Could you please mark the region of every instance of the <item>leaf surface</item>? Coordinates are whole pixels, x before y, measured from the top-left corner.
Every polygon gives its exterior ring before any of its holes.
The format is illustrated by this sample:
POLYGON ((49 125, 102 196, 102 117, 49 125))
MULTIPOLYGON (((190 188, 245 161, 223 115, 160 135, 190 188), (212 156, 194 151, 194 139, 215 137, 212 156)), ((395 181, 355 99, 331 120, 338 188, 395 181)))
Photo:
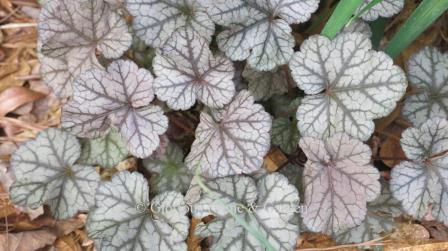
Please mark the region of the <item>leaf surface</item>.
POLYGON ((147 182, 141 174, 124 171, 114 176, 110 182, 106 182, 100 185, 95 196, 96 209, 90 213, 86 226, 90 238, 95 241, 95 245, 98 250, 170 250, 174 251, 187 250, 187 246, 184 240, 188 237, 189 219, 186 215, 188 208, 184 202, 182 194, 175 192, 167 192, 157 195, 150 202, 149 197, 149 190, 147 182))
POLYGON ((143 163, 144 167, 152 174, 150 182, 152 190, 151 192, 158 193, 166 191, 177 191, 184 193, 188 190, 193 176, 183 163, 184 155, 181 148, 173 143, 169 143, 163 155, 156 157, 151 157, 144 160, 143 163))
POLYGON ((270 145, 270 137, 269 133, 272 125, 272 120, 269 114, 265 112, 262 106, 254 103, 254 98, 246 91, 241 91, 234 99, 233 101, 222 110, 211 115, 203 112, 200 117, 200 121, 195 134, 196 138, 192 145, 191 150, 185 160, 187 167, 191 170, 198 168, 205 177, 221 177, 234 174, 249 173, 257 170, 261 168, 264 155, 268 152, 270 145))
POLYGON ((282 174, 274 173, 262 177, 256 184, 252 178, 245 176, 236 176, 221 178, 206 182, 205 186, 209 187, 212 192, 208 193, 203 192, 200 199, 192 208, 192 212, 195 217, 201 217, 211 214, 217 217, 207 224, 201 223, 197 225, 195 233, 200 236, 213 236, 213 244, 210 250, 263 250, 264 248, 253 235, 252 235, 235 220, 235 218, 231 217, 227 210, 237 210, 238 214, 251 226, 258 230, 270 243, 277 250, 290 250, 294 248, 299 230, 298 226, 288 222, 293 216, 295 207, 299 202, 299 198, 298 193, 295 187, 289 184, 288 180, 282 174), (242 207, 252 208, 247 211, 242 207))
POLYGON ((303 217, 304 224, 312 231, 327 233, 333 233, 354 227, 360 224, 364 219, 366 215, 366 203, 375 200, 380 192, 379 173, 377 169, 370 164, 371 152, 370 148, 358 140, 351 138, 345 134, 337 134, 324 141, 314 138, 307 137, 301 138, 299 145, 302 149, 308 158, 304 170, 305 204, 307 210, 303 217))
POLYGON ((55 93, 61 97, 67 97, 71 96, 71 89, 75 77, 85 70, 93 67, 100 68, 100 65, 97 60, 95 54, 96 50, 100 51, 105 58, 118 58, 130 47, 132 38, 124 19, 120 16, 105 2, 101 0, 82 0, 78 1, 64 0, 59 1, 49 1, 44 4, 39 19, 38 29, 39 33, 39 46, 40 57, 43 66, 41 71, 44 79, 55 91, 55 93))
POLYGON ((139 69, 137 65, 130 61, 118 60, 109 65, 107 71, 94 69, 84 73, 77 79, 74 92, 74 97, 64 106, 62 114, 62 127, 66 128, 79 136, 93 138, 102 136, 112 126, 117 128, 126 144, 128 151, 133 155, 140 158, 148 157, 156 149, 160 142, 159 135, 164 134, 168 126, 168 120, 160 107, 150 104, 154 97, 152 86, 153 78, 150 72, 144 69, 139 69))
POLYGON ((421 92, 406 99, 403 109, 404 116, 410 120, 415 126, 419 126, 430 118, 438 117, 447 118, 448 114, 448 53, 441 53, 437 48, 431 47, 425 47, 420 51, 413 55, 408 62, 407 67, 407 71, 409 82, 421 92))
POLYGON ((162 47, 177 29, 182 28, 192 29, 207 40, 207 45, 211 41, 211 37, 214 33, 215 29, 214 24, 205 10, 212 1, 208 0, 188 0, 184 1, 176 0, 126 0, 126 8, 134 18, 133 23, 133 27, 136 34, 150 46, 158 48, 162 47))
POLYGON ((409 214, 419 219, 425 216, 429 209, 429 205, 432 204, 432 216, 448 225, 448 120, 441 118, 432 118, 421 125, 420 129, 414 128, 410 128, 403 132, 400 143, 406 155, 411 161, 403 161, 392 169, 391 178, 391 189, 394 197, 401 202, 404 210, 409 214))
MULTIPOLYGON (((403 9, 404 5, 404 0, 381 0, 371 8, 367 10, 364 14, 361 15, 361 18, 366 21, 373 21, 381 17, 385 17, 386 18, 391 17, 396 14, 400 12, 403 9)), ((364 4, 363 4, 359 7, 358 11, 360 11, 364 8, 371 2, 374 0, 364 0, 364 4)))
POLYGON ((235 94, 235 86, 232 80, 234 73, 234 69, 231 61, 222 56, 214 56, 208 47, 208 42, 196 32, 190 29, 182 29, 175 32, 163 47, 154 60, 154 70, 157 77, 155 81, 155 91, 159 99, 166 101, 170 108, 175 109, 187 110, 193 106, 197 99, 209 107, 214 108, 221 108, 226 104, 230 102, 235 94))
POLYGON ((367 23, 360 19, 355 19, 349 24, 345 27, 343 28, 342 32, 346 32, 350 33, 357 32, 362 33, 368 36, 368 37, 372 37, 372 31, 368 23, 367 23))
POLYGON ((323 36, 317 35, 309 37, 301 46, 301 50, 295 54, 290 63, 293 77, 297 84, 307 95, 302 100, 297 112, 298 127, 301 135, 325 138, 343 132, 361 140, 367 140, 374 131, 373 119, 377 119, 385 116, 392 112, 397 102, 405 92, 407 84, 405 75, 399 67, 394 65, 392 59, 383 52, 377 52, 371 49, 371 43, 367 35, 359 33, 349 33, 343 32, 334 39, 330 40, 323 36))
POLYGON ((299 132, 297 128, 297 120, 293 119, 281 117, 282 118, 277 118, 273 120, 272 131, 272 144, 279 146, 284 152, 288 154, 292 154, 297 149, 299 137, 299 132))
POLYGON ((287 76, 286 72, 279 68, 271 71, 260 72, 252 69, 250 67, 246 66, 242 74, 242 75, 248 82, 248 89, 257 101, 265 101, 275 95, 280 95, 284 94, 288 92, 288 83, 287 76))
POLYGON ((79 163, 90 165, 99 165, 106 168, 112 168, 127 157, 128 153, 126 146, 121 137, 119 133, 116 129, 111 129, 106 135, 100 138, 92 139, 86 139, 82 140, 82 149, 80 158, 79 163))
POLYGON ((11 200, 17 205, 33 208, 36 208, 44 204, 48 203, 52 212, 54 217, 58 219, 69 218, 73 216, 80 211, 88 211, 93 204, 94 195, 100 179, 99 175, 93 167, 74 164, 80 156, 81 149, 78 140, 73 136, 66 132, 56 129, 47 129, 39 134, 35 140, 29 141, 20 146, 18 150, 14 153, 11 159, 11 170, 16 179, 10 189, 11 200))
POLYGON ((365 220, 359 226, 343 231, 336 233, 334 237, 339 243, 360 243, 376 239, 381 237, 381 234, 386 234, 391 232, 395 227, 394 217, 399 216, 402 212, 400 202, 393 198, 387 181, 380 179, 382 187, 380 196, 375 200, 367 204, 367 215, 365 220))
POLYGON ((275 0, 259 1, 234 0, 230 1, 219 0, 213 2, 213 5, 207 10, 211 17, 217 24, 228 26, 228 29, 220 33, 217 38, 219 48, 226 53, 229 58, 240 61, 247 59, 250 66, 255 69, 261 71, 266 71, 271 70, 275 67, 287 63, 293 54, 294 41, 289 24, 306 22, 317 9, 319 0, 293 0, 279 1, 275 0))

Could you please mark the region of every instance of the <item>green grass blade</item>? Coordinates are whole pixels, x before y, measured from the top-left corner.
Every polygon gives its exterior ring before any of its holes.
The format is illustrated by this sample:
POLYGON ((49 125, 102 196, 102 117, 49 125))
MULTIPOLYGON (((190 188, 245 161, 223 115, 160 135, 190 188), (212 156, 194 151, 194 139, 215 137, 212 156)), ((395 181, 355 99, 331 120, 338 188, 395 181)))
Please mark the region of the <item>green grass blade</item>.
POLYGON ((448 9, 448 0, 424 0, 417 8, 410 17, 400 29, 394 36, 385 49, 385 52, 393 58, 397 56, 407 47, 425 30, 440 16, 448 9))
POLYGON ((324 28, 321 33, 321 34, 326 36, 331 39, 346 25, 357 9, 365 0, 341 0, 338 4, 335 10, 326 24, 324 28))
POLYGON ((264 236, 259 230, 250 225, 242 218, 236 213, 236 210, 233 210, 223 201, 212 191, 204 184, 201 177, 197 174, 196 173, 195 178, 199 186, 207 193, 213 198, 217 200, 219 204, 220 204, 225 207, 230 215, 243 227, 259 241, 266 250, 271 251, 276 251, 276 250, 264 236))

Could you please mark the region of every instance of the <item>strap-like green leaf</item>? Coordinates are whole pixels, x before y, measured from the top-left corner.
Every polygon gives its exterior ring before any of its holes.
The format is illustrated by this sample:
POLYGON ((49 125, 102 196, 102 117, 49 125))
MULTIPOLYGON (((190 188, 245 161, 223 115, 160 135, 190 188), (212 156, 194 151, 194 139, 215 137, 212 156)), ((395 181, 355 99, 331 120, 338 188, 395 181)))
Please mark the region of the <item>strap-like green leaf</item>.
POLYGON ((363 2, 363 0, 341 0, 330 18, 321 33, 329 38, 333 38, 347 23, 357 9, 363 2))
POLYGON ((394 36, 385 49, 385 52, 393 58, 397 56, 407 47, 425 30, 440 16, 448 9, 448 0, 424 0, 412 14, 410 18, 406 22, 394 36))

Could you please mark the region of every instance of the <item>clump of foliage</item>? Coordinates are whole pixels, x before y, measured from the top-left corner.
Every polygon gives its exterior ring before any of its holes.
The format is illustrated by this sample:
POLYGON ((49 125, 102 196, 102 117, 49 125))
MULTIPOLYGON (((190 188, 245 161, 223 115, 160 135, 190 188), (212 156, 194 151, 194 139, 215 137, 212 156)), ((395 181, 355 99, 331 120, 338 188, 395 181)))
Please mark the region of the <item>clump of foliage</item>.
POLYGON ((319 0, 203 0, 129 0, 121 1, 89 0, 50 0, 44 3, 39 22, 39 55, 42 65, 41 72, 45 81, 63 101, 61 129, 48 129, 41 132, 35 140, 22 144, 12 157, 11 168, 16 180, 11 189, 11 200, 18 205, 34 208, 46 203, 56 218, 69 218, 80 212, 88 212, 87 232, 99 250, 187 250, 186 240, 190 226, 190 216, 208 219, 194 227, 194 235, 211 238, 211 250, 294 250, 298 234, 304 230, 331 234, 340 242, 363 242, 394 230, 394 217, 404 212, 418 219, 429 213, 444 224, 448 224, 448 56, 436 48, 428 47, 411 56, 405 73, 387 53, 373 49, 371 38, 375 32, 359 18, 369 21, 394 15, 403 8, 403 0, 352 1, 345 10, 339 6, 325 28, 323 33, 307 37, 300 44, 294 39, 292 25, 307 22, 319 6, 319 0), (366 143, 375 131, 375 120, 389 115, 404 97, 409 82, 418 91, 404 101, 403 113, 415 127, 406 129, 400 143, 408 159, 393 168, 390 181, 380 178, 380 172, 372 163, 372 151, 366 143), (272 146, 278 146, 290 160, 279 172, 266 173, 262 163, 272 146), (138 172, 120 171, 102 180, 97 170, 112 169, 129 155, 143 159, 138 172), (197 128, 185 137, 170 129, 175 123, 183 128, 190 122, 197 128), (302 151, 308 159, 302 167, 292 162, 302 151), (143 51, 145 55, 132 56, 128 52, 134 40, 133 54, 143 51), (304 207, 302 214, 298 215, 298 207, 304 207))

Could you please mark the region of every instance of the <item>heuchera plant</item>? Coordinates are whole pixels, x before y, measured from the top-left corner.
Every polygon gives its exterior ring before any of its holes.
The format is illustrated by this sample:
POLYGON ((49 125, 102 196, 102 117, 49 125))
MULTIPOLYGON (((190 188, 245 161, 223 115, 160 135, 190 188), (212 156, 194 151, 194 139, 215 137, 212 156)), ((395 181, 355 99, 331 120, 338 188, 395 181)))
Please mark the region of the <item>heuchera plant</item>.
POLYGON ((441 53, 437 48, 429 47, 425 47, 419 52, 413 55, 408 62, 407 66, 408 72, 408 79, 412 87, 416 89, 416 94, 406 99, 403 109, 403 113, 415 126, 419 126, 430 118, 439 117, 444 118, 448 118, 448 87, 447 83, 448 79, 448 53, 441 53))
POLYGON ((383 0, 373 6, 368 10, 363 13, 362 12, 362 11, 367 5, 372 3, 375 0, 363 0, 364 3, 359 7, 358 12, 361 12, 361 16, 363 20, 368 21, 373 21, 381 17, 391 17, 401 11, 403 8, 405 0, 383 0))
MULTIPOLYGON (((189 233, 190 215, 197 218, 214 217, 195 225, 191 233, 201 237, 210 237, 211 250, 293 250, 301 230, 331 234, 340 242, 360 242, 375 238, 395 228, 393 218, 403 211, 419 219, 431 210, 432 217, 448 225, 448 100, 448 57, 435 48, 426 48, 411 57, 404 73, 387 54, 372 49, 371 30, 362 20, 355 20, 332 39, 319 34, 306 38, 298 48, 290 25, 307 22, 319 6, 319 0, 124 0, 48 0, 43 6, 39 21, 39 55, 43 79, 63 101, 61 129, 45 129, 33 140, 22 144, 11 158, 11 171, 16 180, 10 188, 11 199, 16 205, 33 208, 48 204, 52 215, 59 219, 69 218, 80 212, 88 212, 87 231, 98 250, 187 250, 186 239, 189 233), (408 159, 394 167, 390 183, 382 178, 371 162, 372 151, 366 143, 376 128, 374 121, 391 113, 404 95, 408 80, 418 92, 404 101, 403 113, 416 128, 409 128, 402 134, 401 145, 408 159), (261 167, 272 145, 281 149, 291 161, 277 172, 269 173, 261 167), (138 172, 118 171, 115 166, 130 156, 143 159, 138 172), (194 122, 189 138, 167 129, 175 122, 185 128, 183 121, 175 121, 177 115, 194 122), (97 168, 116 170, 109 180, 100 178, 97 168), (293 162, 299 153, 308 160, 293 162), (298 206, 305 207, 303 214, 297 215, 298 206), (137 51, 147 53, 135 57, 137 51)), ((365 21, 393 15, 403 8, 403 0, 385 0, 360 15, 365 21)), ((366 0, 359 12, 372 1, 366 0)))
POLYGON ((431 213, 433 217, 448 225, 448 158, 447 154, 448 150, 448 120, 440 118, 434 118, 428 120, 418 128, 409 128, 403 134, 400 143, 409 161, 403 161, 392 170, 391 189, 395 198, 402 202, 403 208, 409 214, 417 218, 422 218, 428 211, 428 205, 431 204, 431 213))

